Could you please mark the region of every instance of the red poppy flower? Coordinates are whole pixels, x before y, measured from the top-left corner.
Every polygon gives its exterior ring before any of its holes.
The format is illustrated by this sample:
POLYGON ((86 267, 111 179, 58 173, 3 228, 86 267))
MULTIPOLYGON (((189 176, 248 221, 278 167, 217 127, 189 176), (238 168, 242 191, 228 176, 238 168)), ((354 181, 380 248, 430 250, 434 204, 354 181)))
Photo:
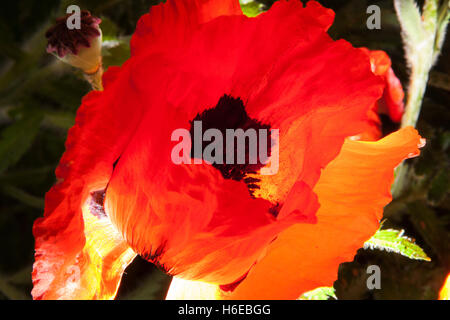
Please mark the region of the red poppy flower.
POLYGON ((199 1, 170 0, 157 6, 141 18, 131 42, 131 58, 121 67, 110 68, 104 75, 104 91, 91 92, 84 99, 78 112, 75 125, 69 132, 65 152, 56 171, 58 182, 47 194, 44 217, 35 222, 36 258, 33 273, 33 298, 66 299, 114 298, 123 271, 137 253, 178 278, 206 282, 221 294, 237 298, 297 298, 300 293, 334 279, 338 264, 352 258, 356 250, 377 230, 383 206, 390 200, 389 190, 394 167, 405 157, 417 155, 420 138, 414 129, 406 128, 377 142, 350 141, 344 139, 366 130, 369 111, 383 94, 386 80, 372 72, 368 54, 344 41, 333 41, 326 32, 333 19, 334 13, 311 0, 304 8, 300 1, 278 1, 269 11, 252 19, 241 14, 238 0, 199 1), (279 168, 276 174, 263 176, 260 165, 175 164, 171 159, 172 133, 178 129, 191 130, 194 119, 200 119, 211 128, 270 128, 279 130, 279 168))

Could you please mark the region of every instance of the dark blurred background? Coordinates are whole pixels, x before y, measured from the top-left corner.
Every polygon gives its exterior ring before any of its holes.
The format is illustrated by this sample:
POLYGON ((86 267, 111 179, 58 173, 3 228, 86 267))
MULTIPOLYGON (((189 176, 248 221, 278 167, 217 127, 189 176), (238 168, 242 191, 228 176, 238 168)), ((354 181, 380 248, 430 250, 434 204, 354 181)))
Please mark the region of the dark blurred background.
MULTIPOLYGON (((75 4, 102 18, 103 40, 111 40, 104 53, 104 67, 122 64, 129 56, 128 42, 138 20, 157 0, 112 0, 56 1, 17 0, 1 2, 0 18, 0 299, 30 299, 34 240, 31 232, 33 221, 43 214, 44 196, 55 181, 54 170, 63 152, 67 130, 73 125, 76 111, 83 96, 91 89, 81 73, 59 62, 45 51, 45 31, 58 16, 63 16, 68 5, 75 4)), ((420 158, 409 160, 408 188, 385 209, 385 227, 402 229, 420 245, 433 261, 429 262, 412 260, 397 254, 360 249, 353 262, 341 264, 335 287, 339 299, 436 299, 450 266, 450 231, 449 171, 450 121, 449 105, 450 97, 450 46, 448 37, 438 64, 432 71, 418 126, 421 135, 428 140, 420 158), (366 286, 366 267, 372 264, 380 265, 382 290, 368 290, 366 286)), ((334 10, 337 15, 329 34, 335 39, 344 38, 356 46, 385 50, 392 57, 394 70, 406 88, 408 81, 408 72, 405 62, 399 27, 391 0, 378 1, 352 0, 318 0, 321 4, 334 10), (382 8, 382 30, 368 30, 366 8, 375 3, 382 8)), ((151 264, 138 258, 126 270, 117 299, 160 299, 164 297, 171 279, 151 264)), ((383 117, 385 133, 396 129, 395 125, 383 117)), ((260 0, 268 9, 274 0, 260 0)))

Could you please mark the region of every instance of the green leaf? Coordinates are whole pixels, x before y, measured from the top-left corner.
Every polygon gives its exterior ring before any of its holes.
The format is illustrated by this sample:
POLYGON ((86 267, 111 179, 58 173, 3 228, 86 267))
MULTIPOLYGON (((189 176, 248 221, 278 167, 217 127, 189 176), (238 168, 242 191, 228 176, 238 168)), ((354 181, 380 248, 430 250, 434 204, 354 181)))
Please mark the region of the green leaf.
POLYGON ((101 17, 102 20, 101 25, 102 35, 103 41, 112 40, 117 40, 117 38, 119 31, 119 27, 110 19, 104 16, 101 17))
POLYGON ((450 20, 450 2, 449 0, 445 0, 442 4, 438 12, 436 36, 435 45, 434 61, 435 63, 441 51, 442 46, 446 36, 446 32, 448 24, 450 20))
POLYGON ((240 3, 243 14, 249 17, 254 17, 258 15, 263 12, 262 7, 263 9, 263 5, 262 4, 255 1, 249 0, 251 1, 245 0, 241 0, 240 3))
POLYGON ((103 60, 103 65, 105 70, 110 66, 119 66, 123 64, 130 56, 130 49, 129 44, 122 40, 117 40, 113 41, 104 41, 102 50, 103 60))
POLYGON ((412 259, 420 260, 431 261, 431 260, 426 254, 419 246, 415 244, 413 240, 403 235, 404 231, 402 230, 387 229, 385 230, 378 230, 375 235, 364 244, 364 249, 374 249, 385 250, 389 252, 394 252, 402 255, 412 259))
POLYGON ((24 153, 28 150, 37 134, 43 119, 43 114, 39 112, 28 112, 24 114, 22 118, 4 129, 0 134, 0 173, 4 171, 9 167, 18 162, 24 153))
POLYGON ((436 27, 438 15, 438 4, 439 0, 426 0, 423 6, 422 23, 424 31, 426 32, 428 36, 434 37, 436 31, 436 27))
POLYGON ((67 130, 71 128, 75 123, 75 115, 71 112, 69 112, 47 111, 45 117, 45 121, 54 126, 58 128, 61 128, 67 130))
POLYGON ((410 53, 414 52, 417 47, 419 47, 422 41, 427 41, 422 23, 422 20, 419 8, 417 6, 414 0, 394 0, 394 4, 400 24, 401 24, 405 49, 407 52, 407 57, 410 57, 410 53))
POLYGON ((328 300, 331 298, 338 300, 335 294, 335 289, 332 287, 320 287, 310 291, 302 294, 298 299, 299 300, 328 300))
POLYGON ((0 191, 6 195, 7 195, 19 201, 24 204, 28 205, 28 206, 43 210, 44 208, 44 199, 34 196, 18 188, 11 185, 2 185, 4 186, 0 186, 0 191))

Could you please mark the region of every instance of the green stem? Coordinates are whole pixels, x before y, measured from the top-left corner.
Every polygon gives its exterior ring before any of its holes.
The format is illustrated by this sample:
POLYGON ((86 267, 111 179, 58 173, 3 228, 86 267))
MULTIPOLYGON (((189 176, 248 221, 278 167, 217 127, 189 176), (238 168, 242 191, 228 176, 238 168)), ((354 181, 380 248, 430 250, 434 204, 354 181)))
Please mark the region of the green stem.
POLYGON ((418 65, 416 69, 412 72, 409 86, 408 91, 407 103, 401 124, 402 127, 411 126, 415 127, 420 114, 421 108, 427 85, 429 74, 430 69, 425 67, 425 69, 423 65, 418 65))
POLYGON ((86 79, 91 85, 93 90, 102 91, 103 89, 102 81, 103 69, 102 65, 100 65, 100 66, 96 72, 92 74, 87 74, 85 73, 84 75, 86 79))
MULTIPOLYGON (((402 29, 402 36, 405 47, 406 57, 411 69, 411 75, 408 90, 407 102, 404 114, 402 120, 401 127, 411 126, 415 127, 419 117, 431 69, 436 61, 442 46, 442 41, 438 40, 444 36, 448 22, 448 0, 445 1, 438 11, 438 0, 426 0, 423 9, 423 13, 420 18, 420 13, 415 5, 413 0, 393 0, 402 29)), ((395 169, 395 180, 391 190, 394 197, 398 197, 404 189, 408 167, 403 162, 395 169)))

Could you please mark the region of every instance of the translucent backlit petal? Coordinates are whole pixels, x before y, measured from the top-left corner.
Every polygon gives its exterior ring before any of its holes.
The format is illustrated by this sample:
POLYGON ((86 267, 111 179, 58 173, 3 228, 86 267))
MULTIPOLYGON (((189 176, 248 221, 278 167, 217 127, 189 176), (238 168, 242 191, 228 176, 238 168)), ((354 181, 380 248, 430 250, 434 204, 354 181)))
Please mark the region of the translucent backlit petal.
POLYGON ((141 53, 157 50, 162 47, 166 50, 176 46, 180 46, 183 42, 188 40, 199 26, 220 16, 239 15, 243 15, 238 0, 193 0, 189 1, 183 0, 169 0, 164 3, 151 7, 150 12, 142 16, 138 22, 136 30, 131 40, 131 48, 132 54, 143 54, 141 53))
POLYGON ((325 168, 314 190, 319 196, 320 209, 317 214, 318 221, 317 225, 296 225, 283 232, 271 245, 266 256, 254 267, 246 278, 233 293, 232 298, 294 299, 304 292, 323 286, 331 286, 336 279, 339 264, 352 259, 356 252, 378 229, 384 206, 391 200, 390 189, 393 179, 393 170, 403 159, 418 155, 418 146, 422 144, 421 138, 414 129, 408 127, 390 135, 377 142, 346 141, 338 157, 325 168))
MULTIPOLYGON (((407 127, 376 142, 346 141, 339 155, 324 170, 314 190, 318 195, 321 206, 317 214, 318 223, 314 225, 298 224, 281 233, 270 246, 267 253, 251 270, 248 275, 231 294, 209 289, 203 297, 227 299, 295 299, 304 292, 323 286, 331 286, 336 279, 339 263, 352 260, 356 252, 378 229, 384 206, 391 200, 390 189, 393 178, 393 170, 402 160, 419 154, 419 146, 423 146, 423 141, 414 129, 407 127)), ((185 283, 181 286, 174 285, 169 292, 172 299, 189 297, 189 293, 197 294, 204 283, 185 283)))
MULTIPOLYGON (((439 300, 450 300, 450 273, 449 273, 444 283, 444 284, 439 293, 439 300)), ((210 290, 211 292, 211 289, 210 290)))
POLYGON ((199 281, 194 281, 186 280, 174 277, 172 281, 168 292, 166 296, 166 300, 220 300, 221 296, 220 290, 218 286, 216 285, 199 281))
MULTIPOLYGON (((36 261, 34 265, 33 279, 34 285, 32 293, 34 299, 113 299, 117 292, 123 272, 128 265, 134 258, 136 254, 123 239, 107 217, 98 217, 91 213, 88 200, 83 207, 83 221, 84 229, 79 230, 71 229, 52 238, 42 241, 42 238, 36 237, 36 261), (71 242, 76 238, 81 243, 85 239, 83 249, 77 253, 77 244, 71 242), (66 248, 63 258, 61 247, 66 248)), ((39 227, 49 221, 44 220, 39 227)))
MULTIPOLYGON (((131 114, 121 106, 125 105, 119 99, 111 100, 111 96, 106 92, 92 92, 85 97, 77 115, 75 126, 69 131, 65 152, 56 171, 58 182, 47 194, 44 217, 36 220, 33 229, 35 240, 35 263, 33 269, 33 289, 32 294, 35 299, 65 299, 110 298, 114 297, 123 269, 131 260, 132 255, 124 245, 117 232, 113 233, 111 227, 107 222, 88 219, 90 214, 83 213, 82 207, 89 199, 91 192, 104 189, 110 177, 114 163, 120 154, 120 150, 128 139, 139 117, 139 110, 131 114), (102 262, 97 254, 97 249, 105 260, 102 262), (65 289, 68 280, 73 284, 65 289), (97 239, 96 246, 92 246, 93 239, 97 239), (102 267, 98 271, 94 265, 102 267)), ((115 83, 118 67, 105 74, 107 88, 113 88, 121 83, 115 83)))
POLYGON ((386 52, 379 50, 371 51, 365 48, 361 48, 369 55, 374 74, 384 77, 386 87, 383 95, 383 99, 379 102, 378 107, 380 113, 383 112, 389 115, 392 121, 396 122, 400 122, 404 111, 404 93, 402 85, 400 81, 395 74, 391 66, 391 60, 386 52))

